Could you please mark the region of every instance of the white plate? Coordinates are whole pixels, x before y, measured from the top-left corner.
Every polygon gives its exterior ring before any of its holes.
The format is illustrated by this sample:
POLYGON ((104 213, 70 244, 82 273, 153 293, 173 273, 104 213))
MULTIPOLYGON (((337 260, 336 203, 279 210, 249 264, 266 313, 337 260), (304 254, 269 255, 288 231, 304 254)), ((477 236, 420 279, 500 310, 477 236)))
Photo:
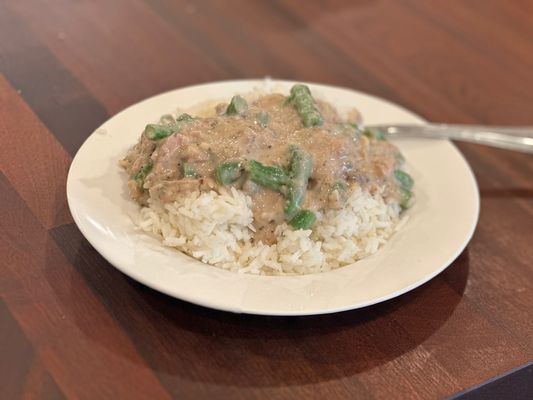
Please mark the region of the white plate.
MULTIPOLYGON (((139 209, 127 194, 124 173, 116 163, 137 140, 146 123, 156 121, 160 115, 189 107, 209 99, 227 100, 234 94, 247 92, 266 83, 258 80, 212 83, 179 89, 147 99, 122 111, 106 122, 87 139, 73 160, 67 182, 67 193, 70 210, 78 227, 94 248, 119 270, 145 285, 174 297, 211 308, 241 313, 272 315, 304 315, 328 313, 363 307, 396 297, 428 281, 447 267, 462 251, 472 236, 478 218, 479 200, 477 185, 468 164, 452 144, 444 140, 400 140, 396 142, 405 156, 415 181, 416 205, 410 210, 408 223, 376 254, 355 264, 322 274, 284 277, 255 276, 230 272, 206 265, 176 251, 162 246, 154 239, 134 229, 131 217, 139 209)), ((347 89, 314 84, 308 84, 314 92, 338 105, 355 106, 361 111, 366 123, 424 123, 421 118, 398 106, 378 98, 347 89)), ((275 81, 268 83, 287 92, 294 82, 275 81)))

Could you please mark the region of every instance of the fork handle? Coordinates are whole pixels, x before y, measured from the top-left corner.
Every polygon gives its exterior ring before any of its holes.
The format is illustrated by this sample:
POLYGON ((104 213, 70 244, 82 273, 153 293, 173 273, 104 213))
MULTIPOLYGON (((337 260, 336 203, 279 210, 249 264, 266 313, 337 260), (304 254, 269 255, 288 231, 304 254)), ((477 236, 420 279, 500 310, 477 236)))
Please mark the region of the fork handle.
POLYGON ((533 127, 506 127, 463 125, 437 124, 418 125, 406 124, 398 124, 394 125, 388 125, 374 126, 386 132, 386 134, 392 137, 404 137, 443 138, 476 143, 533 154, 533 127))

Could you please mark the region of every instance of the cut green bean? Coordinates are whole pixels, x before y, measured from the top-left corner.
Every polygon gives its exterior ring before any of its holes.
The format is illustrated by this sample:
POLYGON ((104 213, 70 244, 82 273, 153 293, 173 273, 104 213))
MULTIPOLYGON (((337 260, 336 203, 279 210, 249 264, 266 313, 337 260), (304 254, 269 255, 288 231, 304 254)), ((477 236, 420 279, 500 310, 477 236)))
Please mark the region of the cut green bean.
POLYGON ((138 186, 138 187, 142 188, 144 184, 145 179, 147 176, 151 171, 153 166, 153 162, 150 160, 140 168, 134 176, 133 178, 138 186))
POLYGON ((241 171, 242 163, 235 161, 230 161, 228 162, 224 162, 219 164, 216 168, 215 174, 218 183, 222 185, 230 184, 236 181, 241 175, 241 171))
POLYGON ((339 128, 344 129, 357 129, 359 128, 357 124, 349 122, 342 122, 338 124, 337 124, 339 128))
POLYGON ((183 125, 194 120, 195 119, 188 114, 181 114, 174 123, 152 124, 148 124, 145 129, 144 133, 147 138, 153 140, 160 140, 165 138, 175 133, 179 132, 183 125))
POLYGON ((382 130, 374 128, 365 128, 362 132, 363 135, 369 138, 376 139, 374 140, 382 141, 386 140, 386 138, 385 134, 382 130))
POLYGON ((289 221, 297 214, 305 197, 308 181, 313 169, 313 160, 310 154, 309 154, 297 146, 291 145, 289 148, 290 157, 289 180, 287 187, 286 203, 284 211, 286 219, 289 221))
POLYGON ((295 229, 300 229, 307 230, 313 225, 316 220, 316 216, 314 212, 310 210, 305 209, 299 211, 288 223, 295 229))
POLYGON ((412 192, 403 188, 400 188, 401 194, 400 200, 399 203, 402 208, 405 209, 409 208, 411 204, 413 195, 412 192))
POLYGON ((272 189, 278 191, 283 191, 283 189, 287 184, 289 179, 288 172, 283 168, 275 166, 266 166, 259 162, 252 159, 248 164, 249 177, 251 181, 258 184, 272 189))
POLYGON ((235 95, 231 100, 226 110, 225 115, 238 115, 244 112, 248 109, 248 105, 245 99, 238 95, 235 95))
POLYGON ((193 164, 185 162, 183 165, 183 169, 184 177, 187 178, 196 178, 199 176, 197 171, 193 164))
POLYGON ((167 137, 171 135, 176 132, 178 132, 180 128, 180 124, 164 125, 152 124, 148 124, 145 129, 144 133, 147 138, 153 140, 159 140, 167 137))
POLYGON ((399 183, 401 188, 406 190, 409 191, 412 189, 414 182, 413 178, 407 173, 402 170, 398 169, 394 171, 394 175, 396 179, 399 183))
POLYGON ((255 118, 257 122, 260 126, 265 127, 268 125, 270 118, 270 117, 268 113, 264 111, 259 111, 255 116, 255 118))
POLYGON ((305 127, 313 127, 322 126, 323 122, 323 118, 311 94, 310 90, 306 85, 296 84, 291 88, 290 95, 287 100, 287 103, 293 104, 305 127))

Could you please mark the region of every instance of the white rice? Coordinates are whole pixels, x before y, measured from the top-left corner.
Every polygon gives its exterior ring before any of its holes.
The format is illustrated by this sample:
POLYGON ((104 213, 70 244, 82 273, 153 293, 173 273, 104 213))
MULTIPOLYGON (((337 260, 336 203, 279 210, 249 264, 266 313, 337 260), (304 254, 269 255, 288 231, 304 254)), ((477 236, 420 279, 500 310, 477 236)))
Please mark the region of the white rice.
POLYGON ((207 193, 193 192, 178 198, 174 203, 163 205, 153 202, 141 209, 141 217, 137 224, 142 230, 158 236, 164 245, 175 248, 204 262, 229 270, 241 273, 264 274, 306 274, 326 271, 353 263, 376 252, 386 241, 394 231, 399 221, 399 207, 396 203, 386 204, 379 194, 373 195, 358 188, 351 193, 345 207, 340 210, 329 210, 324 214, 320 214, 312 230, 294 230, 286 224, 279 225, 275 232, 277 244, 252 243, 254 232, 251 198, 239 190, 233 189, 219 193, 212 191, 207 193))

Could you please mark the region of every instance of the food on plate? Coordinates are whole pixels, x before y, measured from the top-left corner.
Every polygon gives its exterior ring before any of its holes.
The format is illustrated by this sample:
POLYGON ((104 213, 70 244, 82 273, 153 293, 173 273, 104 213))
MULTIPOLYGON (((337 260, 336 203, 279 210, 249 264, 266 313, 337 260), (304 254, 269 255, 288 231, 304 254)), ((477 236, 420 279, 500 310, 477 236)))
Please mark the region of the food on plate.
POLYGON ((379 132, 363 128, 358 113, 354 111, 343 118, 333 105, 314 96, 307 85, 296 84, 287 95, 279 93, 236 95, 228 102, 217 105, 208 116, 201 117, 182 113, 177 116, 164 115, 158 124, 147 124, 137 144, 130 149, 121 163, 129 177, 127 184, 131 197, 141 205, 139 225, 143 230, 157 235, 165 245, 174 247, 204 262, 234 271, 261 274, 299 274, 320 272, 350 264, 375 252, 394 233, 403 211, 413 203, 413 179, 405 170, 405 161, 399 150, 379 132))

